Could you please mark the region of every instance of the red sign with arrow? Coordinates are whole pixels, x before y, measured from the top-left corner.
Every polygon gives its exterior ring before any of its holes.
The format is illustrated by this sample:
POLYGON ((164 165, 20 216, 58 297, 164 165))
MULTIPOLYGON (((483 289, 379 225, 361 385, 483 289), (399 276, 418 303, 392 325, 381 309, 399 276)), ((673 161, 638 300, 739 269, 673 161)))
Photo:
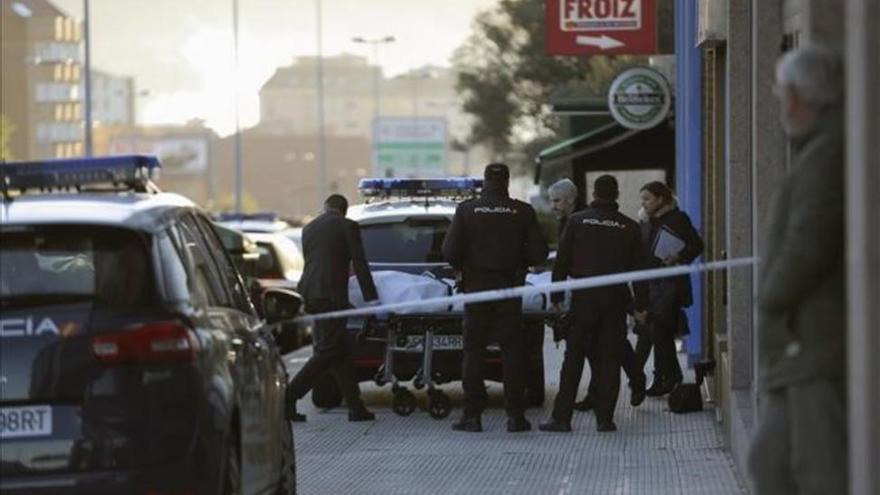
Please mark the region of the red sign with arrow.
POLYGON ((658 52, 656 4, 655 0, 545 0, 546 44, 548 53, 552 55, 634 54, 653 54, 658 52))

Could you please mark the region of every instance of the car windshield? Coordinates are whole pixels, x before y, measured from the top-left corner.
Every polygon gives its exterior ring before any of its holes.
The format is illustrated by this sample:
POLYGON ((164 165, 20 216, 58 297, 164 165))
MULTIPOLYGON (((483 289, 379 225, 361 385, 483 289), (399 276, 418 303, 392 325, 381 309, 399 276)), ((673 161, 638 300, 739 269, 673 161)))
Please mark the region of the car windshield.
POLYGON ((0 304, 3 308, 87 300, 101 307, 125 307, 149 303, 153 285, 149 276, 149 263, 143 239, 136 233, 120 228, 64 225, 58 226, 14 227, 0 230, 0 304))
POLYGON ((444 261, 441 250, 443 241, 450 224, 449 220, 445 218, 419 219, 410 218, 403 222, 385 223, 363 225, 361 229, 365 252, 368 261, 376 263, 435 263, 444 261))

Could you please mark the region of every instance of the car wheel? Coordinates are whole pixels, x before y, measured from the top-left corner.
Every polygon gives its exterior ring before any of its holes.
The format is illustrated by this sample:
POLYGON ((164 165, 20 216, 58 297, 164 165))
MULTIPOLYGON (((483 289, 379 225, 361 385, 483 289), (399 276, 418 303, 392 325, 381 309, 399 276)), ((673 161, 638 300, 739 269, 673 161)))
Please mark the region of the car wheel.
POLYGON ((313 404, 317 407, 323 409, 329 409, 340 406, 343 398, 334 378, 330 373, 325 373, 316 379, 311 394, 313 404))
POLYGON ((289 421, 282 419, 281 432, 281 457, 282 471, 277 490, 277 495, 294 495, 296 492, 296 474, 295 449, 292 429, 289 421))
POLYGON ((223 495, 239 495, 242 493, 241 478, 241 473, 240 458, 238 444, 232 435, 236 435, 233 429, 226 448, 226 457, 223 482, 223 495))

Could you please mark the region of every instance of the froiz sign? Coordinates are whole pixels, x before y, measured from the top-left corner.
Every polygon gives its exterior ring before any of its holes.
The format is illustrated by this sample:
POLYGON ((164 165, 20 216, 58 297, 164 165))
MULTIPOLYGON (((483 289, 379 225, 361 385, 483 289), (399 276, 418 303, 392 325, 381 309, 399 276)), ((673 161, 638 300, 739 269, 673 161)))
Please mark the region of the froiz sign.
POLYGON ((627 54, 652 54, 657 52, 656 0, 545 0, 546 43, 548 53, 554 55, 627 54))

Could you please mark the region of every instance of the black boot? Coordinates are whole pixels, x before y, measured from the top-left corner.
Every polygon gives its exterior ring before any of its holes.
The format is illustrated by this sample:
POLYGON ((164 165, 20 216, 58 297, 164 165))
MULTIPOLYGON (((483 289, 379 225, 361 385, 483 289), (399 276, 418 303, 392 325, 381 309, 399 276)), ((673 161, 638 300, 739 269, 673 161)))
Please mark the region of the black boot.
POLYGON ((520 416, 509 417, 507 423, 507 431, 512 433, 517 432, 522 432, 531 430, 531 424, 524 416, 520 415, 520 416))
POLYGON ((663 378, 656 375, 655 376, 651 386, 646 390, 646 395, 649 397, 659 397, 663 395, 669 391, 664 391, 666 387, 663 378))
POLYGON ((306 422, 306 416, 297 412, 296 405, 298 398, 292 391, 291 387, 289 383, 285 390, 285 416, 288 421, 299 422, 306 422))
POLYGON ((577 402, 576 401, 572 408, 578 411, 586 412, 592 410, 594 406, 592 399, 588 394, 583 400, 577 402))
POLYGON ((597 422, 597 426, 596 430, 599 432, 610 432, 617 431, 616 424, 611 420, 605 420, 597 422))
POLYGON ((482 432, 481 417, 479 416, 470 416, 464 415, 456 422, 452 424, 452 429, 456 431, 471 432, 482 432))
POLYGON ((552 417, 551 420, 545 423, 539 424, 539 430, 547 432, 571 432, 572 430, 570 422, 565 422, 558 420, 552 417))
POLYGON ((286 412, 286 417, 288 421, 299 422, 306 422, 306 415, 297 412, 295 399, 288 399, 287 403, 286 412))
POLYGON ((372 421, 375 420, 375 414, 365 408, 360 409, 355 411, 350 411, 348 415, 349 421, 354 422, 372 421))

